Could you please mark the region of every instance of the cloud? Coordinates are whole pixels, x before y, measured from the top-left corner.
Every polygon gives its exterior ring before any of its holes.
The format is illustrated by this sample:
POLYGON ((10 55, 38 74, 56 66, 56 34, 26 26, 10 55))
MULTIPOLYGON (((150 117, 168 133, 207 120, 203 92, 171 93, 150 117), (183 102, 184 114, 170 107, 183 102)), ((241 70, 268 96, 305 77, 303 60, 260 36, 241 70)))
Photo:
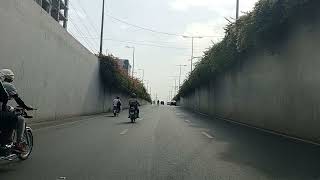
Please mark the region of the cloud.
POLYGON ((230 12, 234 9, 235 9, 235 3, 232 1, 228 0, 222 1, 224 0, 171 0, 169 3, 170 8, 177 11, 186 11, 192 8, 201 8, 206 9, 210 11, 214 11, 219 14, 224 15, 230 12))
MULTIPOLYGON (((186 11, 192 8, 204 8, 211 11, 214 11, 220 15, 225 16, 235 15, 236 4, 236 0, 171 0, 169 3, 170 8, 174 10, 181 11, 186 11)), ((240 3, 240 11, 244 11, 244 12, 252 10, 252 9, 254 5, 258 0, 241 0, 240 3)))

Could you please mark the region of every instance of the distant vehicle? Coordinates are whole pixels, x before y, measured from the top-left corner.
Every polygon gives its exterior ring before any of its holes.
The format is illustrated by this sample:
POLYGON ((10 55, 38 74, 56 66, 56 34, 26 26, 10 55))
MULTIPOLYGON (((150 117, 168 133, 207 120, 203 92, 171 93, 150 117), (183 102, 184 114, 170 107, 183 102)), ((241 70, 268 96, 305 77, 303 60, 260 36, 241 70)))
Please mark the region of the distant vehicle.
POLYGON ((170 102, 171 107, 172 106, 176 106, 177 105, 176 100, 175 102, 174 100, 170 102))
POLYGON ((167 105, 171 105, 171 102, 169 101, 168 100, 167 105))
POLYGON ((164 105, 164 101, 161 101, 161 105, 164 105))

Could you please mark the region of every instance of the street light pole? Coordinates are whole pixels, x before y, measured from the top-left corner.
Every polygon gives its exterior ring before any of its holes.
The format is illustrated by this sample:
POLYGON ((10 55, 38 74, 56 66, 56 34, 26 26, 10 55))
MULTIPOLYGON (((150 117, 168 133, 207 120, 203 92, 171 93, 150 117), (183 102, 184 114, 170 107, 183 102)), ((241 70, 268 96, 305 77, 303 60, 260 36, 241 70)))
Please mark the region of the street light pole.
POLYGON ((239 0, 236 0, 236 19, 240 18, 239 17, 239 0))
POLYGON ((148 85, 149 83, 146 79, 145 83, 146 81, 146 89, 148 93, 148 85))
POLYGON ((198 36, 181 36, 184 38, 189 38, 190 39, 191 37, 192 47, 191 62, 191 70, 190 74, 192 72, 193 68, 193 61, 194 57, 193 59, 194 53, 194 40, 195 38, 200 39, 204 37, 198 36))
POLYGON ((179 89, 180 91, 181 83, 181 69, 183 66, 187 66, 188 65, 183 65, 179 64, 181 65, 176 65, 179 66, 179 89))
POLYGON ((177 78, 180 76, 168 76, 174 78, 175 85, 174 88, 175 86, 174 90, 176 95, 177 91, 177 78))
POLYGON ((144 80, 144 69, 137 69, 143 72, 142 79, 142 83, 144 80))
POLYGON ((191 62, 191 71, 189 72, 192 72, 193 68, 193 60, 194 46, 194 37, 190 38, 192 39, 192 49, 191 62))
POLYGON ((104 23, 104 12, 105 4, 105 0, 103 0, 102 10, 102 14, 101 29, 100 44, 100 49, 99 56, 102 56, 103 42, 103 37, 104 23))

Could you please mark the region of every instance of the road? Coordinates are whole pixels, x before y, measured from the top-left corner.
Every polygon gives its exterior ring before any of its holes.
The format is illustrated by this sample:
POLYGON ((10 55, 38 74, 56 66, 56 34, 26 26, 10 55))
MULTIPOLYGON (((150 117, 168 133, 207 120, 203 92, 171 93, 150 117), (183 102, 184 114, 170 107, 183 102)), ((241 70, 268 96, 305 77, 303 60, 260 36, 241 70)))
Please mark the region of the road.
POLYGON ((115 118, 107 114, 86 117, 67 123, 35 127, 35 147, 31 158, 23 162, 18 161, 12 162, 0 162, 0 180, 54 180, 58 179, 77 180, 151 180, 155 179, 186 180, 228 180, 298 179, 304 180, 313 179, 320 179, 320 147, 277 136, 246 127, 188 112, 179 107, 157 106, 150 106, 142 107, 141 114, 142 118, 135 124, 128 123, 127 112, 122 112, 119 117, 115 118))

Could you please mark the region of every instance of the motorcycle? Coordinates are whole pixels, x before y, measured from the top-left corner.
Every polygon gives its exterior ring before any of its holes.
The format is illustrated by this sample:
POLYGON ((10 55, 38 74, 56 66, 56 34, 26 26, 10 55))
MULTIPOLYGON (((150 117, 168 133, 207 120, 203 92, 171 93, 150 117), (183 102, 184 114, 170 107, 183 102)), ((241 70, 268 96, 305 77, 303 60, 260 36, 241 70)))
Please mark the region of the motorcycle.
POLYGON ((129 116, 131 120, 131 123, 134 123, 136 120, 138 116, 138 113, 135 107, 131 106, 129 109, 129 116))
POLYGON ((114 117, 118 116, 120 112, 120 107, 116 106, 113 106, 113 111, 114 117))
MULTIPOLYGON (((19 153, 15 151, 16 134, 15 130, 0 130, 0 160, 6 160, 11 161, 17 159, 24 160, 28 159, 32 151, 33 147, 33 138, 32 129, 26 125, 26 127, 24 132, 23 134, 22 143, 25 143, 26 149, 26 151, 22 153, 19 153)), ((18 116, 22 116, 27 119, 34 118, 26 113, 26 110, 20 107, 15 108, 11 107, 9 107, 10 112, 14 113, 18 116)))

